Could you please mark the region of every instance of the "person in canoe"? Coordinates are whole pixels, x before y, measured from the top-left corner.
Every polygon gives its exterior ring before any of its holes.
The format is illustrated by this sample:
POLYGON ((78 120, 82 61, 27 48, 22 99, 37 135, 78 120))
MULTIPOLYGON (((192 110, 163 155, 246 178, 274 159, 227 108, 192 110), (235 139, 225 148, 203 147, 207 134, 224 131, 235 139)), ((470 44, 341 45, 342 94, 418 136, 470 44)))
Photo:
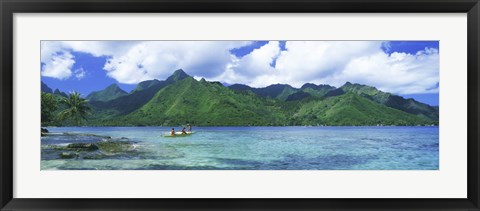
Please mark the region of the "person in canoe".
POLYGON ((173 128, 172 127, 170 135, 173 136, 175 136, 175 129, 173 128))
POLYGON ((186 129, 184 126, 182 130, 182 135, 186 135, 187 134, 186 129))
POLYGON ((192 127, 191 124, 186 125, 188 126, 188 131, 191 132, 192 131, 192 127))

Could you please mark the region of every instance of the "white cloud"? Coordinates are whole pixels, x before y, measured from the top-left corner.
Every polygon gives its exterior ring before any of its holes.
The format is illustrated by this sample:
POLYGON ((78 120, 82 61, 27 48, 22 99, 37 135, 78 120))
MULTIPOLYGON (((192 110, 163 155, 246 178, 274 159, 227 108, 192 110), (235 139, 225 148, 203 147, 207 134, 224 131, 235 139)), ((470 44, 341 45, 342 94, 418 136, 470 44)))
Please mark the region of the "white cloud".
POLYGON ((374 86, 384 91, 400 94, 431 93, 437 93, 438 89, 436 86, 439 80, 439 55, 437 49, 428 48, 415 54, 397 53, 388 54, 381 50, 389 44, 371 41, 292 41, 286 43, 286 51, 280 51, 277 42, 271 42, 263 47, 255 50, 250 54, 231 63, 234 64, 215 80, 225 81, 229 83, 243 83, 256 87, 263 87, 277 83, 283 83, 298 87, 306 83, 325 84, 340 86, 347 82, 364 84, 374 86), (269 66, 273 58, 277 58, 275 67, 269 66))
POLYGON ((172 71, 178 69, 183 69, 188 73, 195 76, 210 77, 218 75, 222 73, 231 60, 229 50, 238 44, 227 42, 209 42, 187 41, 185 42, 146 42, 138 44, 129 49, 126 53, 119 55, 115 55, 107 61, 104 68, 109 76, 123 83, 135 84, 141 81, 156 78, 163 79, 171 75, 172 71))
MULTIPOLYGON (((47 55, 57 51, 75 51, 88 53, 94 56, 104 56, 108 57, 104 67, 108 75, 121 83, 134 84, 147 80, 155 78, 160 79, 164 79, 170 75, 174 69, 183 69, 188 73, 195 76, 211 77, 216 76, 222 73, 231 61, 230 49, 241 47, 250 43, 245 41, 142 41, 67 41, 63 42, 53 41, 45 41, 46 45, 53 46, 44 49, 45 53, 41 55, 43 63, 43 55, 47 55)), ((54 69, 57 64, 49 64, 46 69, 54 69)), ((71 65, 68 70, 71 74, 71 65)))
POLYGON ((86 75, 86 71, 82 68, 78 68, 80 69, 77 69, 74 71, 75 77, 79 80, 83 79, 86 75))
POLYGON ((381 52, 367 56, 360 57, 352 59, 342 72, 335 76, 335 80, 342 82, 345 81, 353 81, 359 83, 372 85, 382 90, 394 93, 403 94, 428 93, 437 93, 439 89, 435 87, 439 81, 439 57, 438 50, 434 49, 426 49, 415 54, 399 53, 393 53, 390 55, 381 52))
POLYGON ((155 78, 162 80, 166 78, 176 69, 183 69, 192 76, 225 82, 230 84, 241 83, 256 87, 262 87, 277 83, 284 83, 299 87, 305 83, 326 84, 340 86, 347 81, 375 86, 382 90, 398 94, 431 93, 439 92, 436 86, 438 82, 439 57, 438 50, 428 48, 415 54, 399 53, 386 53, 381 49, 391 49, 389 42, 368 41, 286 41, 286 50, 280 50, 279 42, 273 41, 240 58, 231 54, 230 49, 246 46, 251 42, 227 41, 77 41, 51 42, 42 42, 42 75, 61 79, 65 79, 74 75, 79 78, 84 77, 85 71, 72 73, 72 69, 75 59, 70 52, 74 51, 88 53, 94 56, 104 56, 108 58, 103 68, 108 76, 121 83, 132 84, 155 78), (275 66, 270 65, 275 61, 275 66))
POLYGON ((253 86, 261 86, 263 82, 268 83, 268 81, 262 80, 262 83, 259 84, 257 81, 260 77, 272 74, 275 69, 271 65, 274 59, 278 57, 280 53, 280 49, 278 41, 273 41, 255 50, 241 58, 238 58, 232 55, 230 57, 230 62, 218 76, 213 78, 209 78, 207 79, 222 81, 230 84, 239 83, 247 84, 253 86))
POLYGON ((62 49, 60 43, 56 42, 41 42, 41 64, 42 62, 41 71, 41 75, 43 76, 56 78, 62 80, 69 78, 72 74, 71 70, 75 62, 73 55, 69 51, 62 49))

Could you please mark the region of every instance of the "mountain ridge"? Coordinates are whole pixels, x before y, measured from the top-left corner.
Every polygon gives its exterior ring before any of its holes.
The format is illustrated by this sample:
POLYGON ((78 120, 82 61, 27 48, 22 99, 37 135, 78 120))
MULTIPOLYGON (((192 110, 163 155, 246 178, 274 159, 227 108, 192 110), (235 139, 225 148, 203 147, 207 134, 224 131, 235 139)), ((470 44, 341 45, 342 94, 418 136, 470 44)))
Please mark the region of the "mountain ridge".
POLYGON ((155 79, 140 82, 135 89, 128 93, 120 89, 117 84, 113 84, 102 90, 103 94, 113 92, 111 99, 91 100, 96 98, 89 95, 89 102, 94 112, 89 124, 102 126, 147 125, 174 125, 192 123, 196 125, 215 126, 281 125, 423 125, 438 124, 438 108, 386 92, 382 92, 375 87, 347 82, 339 88, 325 84, 319 85, 307 83, 300 88, 295 88, 287 84, 275 84, 261 88, 254 88, 241 84, 234 84, 227 87, 216 81, 197 80, 180 69, 163 81, 155 79), (119 91, 122 96, 115 96, 119 91))
POLYGON ((127 92, 123 90, 115 83, 112 84, 101 90, 92 92, 88 95, 87 95, 86 99, 92 101, 107 101, 112 100, 117 98, 128 94, 127 92))

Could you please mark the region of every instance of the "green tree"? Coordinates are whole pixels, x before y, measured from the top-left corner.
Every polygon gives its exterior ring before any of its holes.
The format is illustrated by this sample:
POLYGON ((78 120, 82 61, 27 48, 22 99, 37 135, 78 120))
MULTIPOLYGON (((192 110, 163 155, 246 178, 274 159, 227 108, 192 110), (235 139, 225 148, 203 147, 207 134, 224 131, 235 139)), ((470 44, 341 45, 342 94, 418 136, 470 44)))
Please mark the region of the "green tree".
POLYGON ((86 120, 87 115, 89 115, 91 110, 91 109, 86 99, 82 98, 80 94, 80 93, 74 91, 74 92, 70 93, 67 98, 63 98, 61 101, 62 104, 66 106, 66 109, 60 112, 60 120, 72 120, 74 124, 79 125, 82 120, 86 120))
POLYGON ((43 92, 41 92, 41 121, 42 125, 47 124, 53 121, 54 119, 54 113, 58 106, 58 103, 55 97, 51 94, 43 92))

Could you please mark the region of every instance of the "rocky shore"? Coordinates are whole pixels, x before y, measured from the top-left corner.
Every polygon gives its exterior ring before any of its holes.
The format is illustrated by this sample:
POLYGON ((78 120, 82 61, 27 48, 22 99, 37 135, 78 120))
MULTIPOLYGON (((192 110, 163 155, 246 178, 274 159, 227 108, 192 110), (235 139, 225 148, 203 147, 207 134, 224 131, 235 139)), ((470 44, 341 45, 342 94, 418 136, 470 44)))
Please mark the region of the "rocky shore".
POLYGON ((47 136, 53 138, 66 142, 65 144, 42 144, 42 159, 52 160, 53 159, 103 159, 116 156, 123 156, 137 152, 136 151, 135 142, 124 137, 118 138, 113 138, 109 136, 103 136, 94 134, 72 133, 50 133, 42 130, 42 136, 45 137, 47 136), (75 143, 67 143, 70 141, 75 143))

